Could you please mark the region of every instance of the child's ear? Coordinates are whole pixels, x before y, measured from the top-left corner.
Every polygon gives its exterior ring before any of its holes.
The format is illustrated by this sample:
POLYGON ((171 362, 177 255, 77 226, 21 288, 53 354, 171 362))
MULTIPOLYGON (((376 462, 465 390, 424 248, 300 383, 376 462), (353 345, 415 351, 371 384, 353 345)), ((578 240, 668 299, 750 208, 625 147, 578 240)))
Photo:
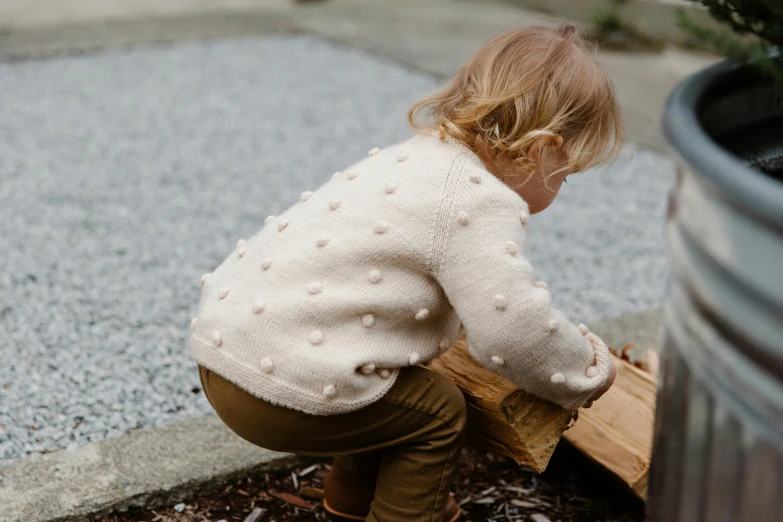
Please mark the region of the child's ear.
POLYGON ((563 140, 562 136, 556 134, 548 133, 540 136, 528 147, 527 152, 528 157, 535 158, 540 157, 540 155, 546 147, 552 147, 556 149, 562 148, 563 140))

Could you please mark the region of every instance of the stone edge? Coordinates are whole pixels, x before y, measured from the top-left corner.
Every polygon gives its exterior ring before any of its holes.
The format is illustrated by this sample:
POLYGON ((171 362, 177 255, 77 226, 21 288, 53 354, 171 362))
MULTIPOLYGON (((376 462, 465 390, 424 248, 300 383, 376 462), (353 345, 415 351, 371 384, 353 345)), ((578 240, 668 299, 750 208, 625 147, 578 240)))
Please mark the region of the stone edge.
POLYGON ((172 506, 200 495, 213 493, 226 484, 247 476, 287 468, 307 460, 293 455, 261 449, 236 436, 214 414, 165 426, 133 431, 118 437, 88 444, 74 449, 43 455, 33 455, 0 468, 0 522, 60 522, 83 521, 92 516, 99 516, 139 507, 172 506))

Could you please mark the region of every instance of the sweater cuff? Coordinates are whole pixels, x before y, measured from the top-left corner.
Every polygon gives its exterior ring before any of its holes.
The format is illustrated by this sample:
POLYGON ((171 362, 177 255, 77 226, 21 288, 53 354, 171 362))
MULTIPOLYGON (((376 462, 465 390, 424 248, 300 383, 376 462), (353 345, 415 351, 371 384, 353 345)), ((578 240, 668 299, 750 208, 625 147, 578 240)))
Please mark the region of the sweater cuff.
POLYGON ((584 406, 597 389, 601 387, 608 379, 611 363, 609 350, 602 340, 596 335, 588 330, 586 326, 580 324, 579 329, 594 354, 594 363, 581 372, 576 372, 568 377, 565 384, 574 392, 565 402, 561 402, 561 405, 571 410, 575 410, 584 406))

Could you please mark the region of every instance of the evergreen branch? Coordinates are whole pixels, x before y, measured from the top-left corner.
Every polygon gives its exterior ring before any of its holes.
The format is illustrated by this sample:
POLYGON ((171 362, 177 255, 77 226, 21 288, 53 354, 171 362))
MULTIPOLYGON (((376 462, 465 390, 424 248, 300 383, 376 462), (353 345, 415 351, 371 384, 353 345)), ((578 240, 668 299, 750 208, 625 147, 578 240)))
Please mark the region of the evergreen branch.
POLYGON ((683 9, 677 10, 677 22, 679 26, 715 50, 736 61, 753 64, 783 86, 783 57, 770 53, 770 47, 780 51, 783 43, 783 18, 775 19, 773 13, 783 9, 776 6, 768 10, 766 4, 777 0, 755 0, 755 2, 763 1, 766 5, 754 4, 754 0, 701 0, 710 10, 711 14, 719 21, 728 24, 736 34, 753 34, 759 37, 759 41, 746 41, 726 31, 718 31, 702 26, 692 21, 683 9), (759 15, 768 16, 765 22, 759 22, 754 18, 759 15), (737 10, 746 9, 741 13, 737 10))

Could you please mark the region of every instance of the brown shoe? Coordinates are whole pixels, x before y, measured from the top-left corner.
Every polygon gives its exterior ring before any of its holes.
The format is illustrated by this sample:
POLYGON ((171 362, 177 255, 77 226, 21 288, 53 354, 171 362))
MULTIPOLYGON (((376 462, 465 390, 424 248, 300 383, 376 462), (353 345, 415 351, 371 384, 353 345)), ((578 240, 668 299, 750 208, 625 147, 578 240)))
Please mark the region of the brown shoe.
POLYGON ((363 521, 368 513, 370 504, 374 497, 376 482, 372 477, 359 476, 344 468, 335 461, 324 479, 324 495, 323 505, 330 519, 336 522, 344 522, 356 520, 363 521))
MULTIPOLYGON (((323 505, 329 519, 336 522, 364 521, 370 510, 370 504, 374 497, 375 481, 366 477, 361 477, 347 470, 335 462, 324 479, 324 496, 323 505)), ((443 522, 456 522, 461 512, 459 505, 454 498, 450 495, 447 500, 443 513, 443 522)))

